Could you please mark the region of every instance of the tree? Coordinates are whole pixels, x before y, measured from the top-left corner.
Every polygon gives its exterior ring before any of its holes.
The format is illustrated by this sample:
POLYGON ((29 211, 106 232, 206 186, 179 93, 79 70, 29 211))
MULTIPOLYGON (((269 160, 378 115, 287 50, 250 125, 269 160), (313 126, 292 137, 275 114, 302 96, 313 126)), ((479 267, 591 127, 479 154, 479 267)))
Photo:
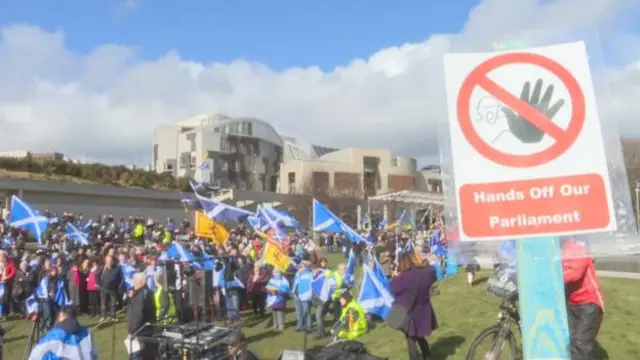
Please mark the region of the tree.
POLYGON ((6 157, 0 157, 0 168, 9 172, 9 176, 19 176, 20 171, 39 175, 44 180, 70 181, 79 180, 101 184, 126 187, 136 187, 154 189, 189 191, 190 187, 188 179, 182 178, 176 179, 171 173, 160 173, 139 169, 130 169, 122 165, 113 166, 97 163, 91 163, 81 164, 59 159, 42 159, 34 158, 30 152, 24 158, 6 157))

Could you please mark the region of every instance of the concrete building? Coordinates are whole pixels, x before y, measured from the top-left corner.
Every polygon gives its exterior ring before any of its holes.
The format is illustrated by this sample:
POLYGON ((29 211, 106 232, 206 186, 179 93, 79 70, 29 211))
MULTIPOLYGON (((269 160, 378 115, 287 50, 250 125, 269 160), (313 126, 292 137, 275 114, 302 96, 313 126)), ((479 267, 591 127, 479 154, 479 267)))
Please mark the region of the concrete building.
POLYGON ((178 177, 187 176, 227 188, 243 190, 276 191, 277 187, 279 169, 283 158, 283 140, 274 128, 267 122, 253 118, 233 118, 220 114, 205 114, 188 119, 177 124, 159 126, 155 131, 152 159, 152 168, 158 172, 169 172, 178 177))
POLYGON ((280 193, 307 193, 311 191, 316 191, 340 195, 360 197, 403 190, 418 190, 418 180, 421 174, 417 171, 415 159, 391 154, 390 150, 376 149, 348 148, 340 150, 336 149, 322 148, 327 151, 318 157, 307 154, 298 144, 285 140, 285 157, 288 161, 282 164, 280 170, 280 193))

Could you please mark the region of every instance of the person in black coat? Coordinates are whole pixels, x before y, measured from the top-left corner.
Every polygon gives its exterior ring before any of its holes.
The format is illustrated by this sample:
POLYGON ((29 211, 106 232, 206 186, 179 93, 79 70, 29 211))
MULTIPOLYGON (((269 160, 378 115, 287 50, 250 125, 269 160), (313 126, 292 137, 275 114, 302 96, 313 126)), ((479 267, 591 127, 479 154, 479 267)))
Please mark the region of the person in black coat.
MULTIPOLYGON (((133 288, 129 295, 129 307, 127 313, 127 326, 128 334, 127 338, 133 340, 134 338, 153 337, 154 326, 148 326, 156 323, 156 309, 153 292, 146 287, 146 275, 143 273, 136 273, 133 277, 133 288)), ((140 352, 131 355, 131 360, 155 360, 157 352, 157 344, 150 342, 141 341, 142 349, 140 352)))
POLYGON ((107 308, 109 312, 109 316, 114 320, 116 316, 115 311, 115 304, 117 300, 118 291, 123 279, 121 267, 116 264, 114 258, 109 255, 105 257, 105 264, 100 275, 99 285, 101 292, 101 313, 103 320, 106 316, 107 308))

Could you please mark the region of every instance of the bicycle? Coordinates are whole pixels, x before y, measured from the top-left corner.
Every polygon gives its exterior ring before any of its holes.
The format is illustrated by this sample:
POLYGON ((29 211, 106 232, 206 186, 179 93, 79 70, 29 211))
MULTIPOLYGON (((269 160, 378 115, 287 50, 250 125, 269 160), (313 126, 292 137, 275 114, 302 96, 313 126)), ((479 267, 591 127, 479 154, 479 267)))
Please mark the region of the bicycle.
POLYGON ((488 286, 488 292, 502 299, 497 323, 490 326, 479 333, 472 342, 465 360, 515 360, 517 357, 517 341, 516 332, 521 339, 520 316, 517 307, 518 294, 514 284, 503 277, 493 282, 492 286, 488 286), (480 346, 487 338, 491 339, 489 350, 485 351, 484 354, 480 354, 480 346), (510 355, 507 359, 502 357, 506 345, 508 346, 510 355), (512 330, 515 327, 517 331, 512 330))

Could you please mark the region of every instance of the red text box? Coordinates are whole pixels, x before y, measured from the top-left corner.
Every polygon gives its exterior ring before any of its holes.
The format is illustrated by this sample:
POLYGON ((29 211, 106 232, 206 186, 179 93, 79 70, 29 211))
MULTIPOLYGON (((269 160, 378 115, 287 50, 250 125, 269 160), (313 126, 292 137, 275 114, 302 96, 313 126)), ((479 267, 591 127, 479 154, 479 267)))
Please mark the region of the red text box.
POLYGON ((557 233, 588 231, 608 228, 610 219, 607 194, 602 176, 597 174, 581 175, 496 183, 468 184, 461 186, 459 193, 462 230, 467 237, 483 238, 526 235, 543 235, 557 233))

